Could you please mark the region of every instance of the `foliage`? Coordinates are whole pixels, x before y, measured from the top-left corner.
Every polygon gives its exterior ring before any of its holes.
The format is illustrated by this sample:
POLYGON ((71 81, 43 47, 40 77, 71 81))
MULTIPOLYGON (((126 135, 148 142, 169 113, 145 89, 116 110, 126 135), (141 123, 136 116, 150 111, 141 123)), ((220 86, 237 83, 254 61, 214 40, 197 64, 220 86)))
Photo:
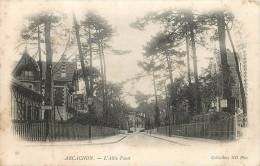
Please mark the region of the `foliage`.
POLYGON ((207 112, 211 107, 212 102, 216 103, 216 99, 220 92, 219 91, 218 85, 217 85, 221 76, 220 73, 216 73, 215 68, 214 70, 214 66, 211 62, 206 69, 205 68, 203 74, 199 77, 200 83, 202 99, 204 106, 204 111, 202 112, 207 112))

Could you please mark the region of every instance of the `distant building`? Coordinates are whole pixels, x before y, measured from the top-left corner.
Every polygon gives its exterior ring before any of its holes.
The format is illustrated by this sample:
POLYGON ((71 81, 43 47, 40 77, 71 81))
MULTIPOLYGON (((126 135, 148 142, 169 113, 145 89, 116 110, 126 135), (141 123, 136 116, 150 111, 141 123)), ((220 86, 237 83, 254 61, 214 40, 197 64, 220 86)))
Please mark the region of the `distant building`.
POLYGON ((129 111, 127 112, 128 114, 128 125, 129 129, 136 126, 136 112, 134 111, 129 111))
MULTIPOLYGON (((72 117, 75 111, 73 103, 73 93, 77 90, 76 68, 76 64, 72 62, 68 62, 66 59, 62 59, 59 63, 55 62, 53 64, 53 96, 55 115, 55 119, 59 121, 60 120, 66 120, 72 117)), ((39 118, 42 119, 44 118, 44 111, 39 108, 38 109, 39 105, 44 105, 44 83, 46 74, 46 63, 42 61, 42 85, 40 79, 40 69, 38 63, 31 57, 27 51, 24 51, 22 56, 14 68, 13 73, 14 80, 12 83, 12 87, 17 87, 25 89, 26 88, 31 93, 40 95, 41 100, 37 100, 37 106, 39 114, 39 118)), ((18 109, 13 107, 12 112, 20 111, 18 109)), ((22 109, 23 114, 27 114, 24 112, 28 112, 27 109, 22 109)), ((17 103, 18 98, 13 98, 12 100, 17 103)), ((16 92, 12 91, 12 95, 15 95, 16 92)), ((24 91, 24 95, 28 95, 24 91)))

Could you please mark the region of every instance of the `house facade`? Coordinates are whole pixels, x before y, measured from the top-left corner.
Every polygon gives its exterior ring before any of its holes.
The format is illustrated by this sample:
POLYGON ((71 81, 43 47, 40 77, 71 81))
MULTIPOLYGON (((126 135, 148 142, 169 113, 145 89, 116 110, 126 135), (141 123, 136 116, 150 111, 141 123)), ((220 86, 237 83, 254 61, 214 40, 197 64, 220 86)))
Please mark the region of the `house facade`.
POLYGON ((40 77, 39 72, 40 70, 38 65, 34 59, 30 57, 27 51, 24 51, 23 55, 19 61, 16 65, 13 71, 13 78, 11 82, 11 116, 13 121, 21 122, 25 121, 42 120, 43 118, 43 113, 41 109, 42 104, 43 100, 43 97, 40 92, 40 77))
POLYGON ((19 81, 15 79, 14 78, 11 82, 11 117, 14 123, 15 122, 26 122, 30 121, 30 122, 34 121, 38 121, 43 119, 41 107, 43 99, 42 95, 39 93, 29 88, 25 85, 19 81))
MULTIPOLYGON (((39 64, 31 57, 27 51, 24 51, 21 58, 16 65, 13 71, 13 78, 11 86, 12 106, 11 111, 13 116, 13 120, 28 119, 26 120, 34 119, 43 120, 45 111, 43 107, 44 105, 44 89, 46 74, 46 66, 45 62, 42 62, 42 69, 40 69, 39 64)), ((53 111, 55 111, 55 121, 61 121, 70 119, 74 114, 75 110, 73 100, 73 94, 77 88, 76 73, 76 65, 72 62, 70 62, 65 59, 61 59, 60 63, 54 62, 53 65, 53 111)))

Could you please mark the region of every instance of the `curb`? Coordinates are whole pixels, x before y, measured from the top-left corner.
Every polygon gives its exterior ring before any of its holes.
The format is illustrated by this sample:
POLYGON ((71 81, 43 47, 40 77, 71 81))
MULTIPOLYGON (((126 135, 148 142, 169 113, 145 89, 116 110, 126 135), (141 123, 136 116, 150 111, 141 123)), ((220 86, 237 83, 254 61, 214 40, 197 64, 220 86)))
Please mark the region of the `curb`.
MULTIPOLYGON (((36 145, 38 144, 32 145, 33 144, 26 145, 24 146, 32 147, 47 146, 77 146, 92 145, 100 145, 113 144, 117 143, 121 141, 127 137, 127 135, 123 135, 125 136, 121 136, 123 137, 114 141, 97 143, 81 143, 77 144, 73 143, 65 144, 54 144, 56 143, 50 144, 44 144, 36 145)), ((89 140, 85 140, 83 141, 87 141, 89 140)))
POLYGON ((172 143, 184 146, 192 146, 190 145, 181 143, 174 141, 170 140, 160 137, 155 136, 154 134, 152 135, 146 134, 148 133, 142 133, 145 135, 155 138, 166 141, 172 143))

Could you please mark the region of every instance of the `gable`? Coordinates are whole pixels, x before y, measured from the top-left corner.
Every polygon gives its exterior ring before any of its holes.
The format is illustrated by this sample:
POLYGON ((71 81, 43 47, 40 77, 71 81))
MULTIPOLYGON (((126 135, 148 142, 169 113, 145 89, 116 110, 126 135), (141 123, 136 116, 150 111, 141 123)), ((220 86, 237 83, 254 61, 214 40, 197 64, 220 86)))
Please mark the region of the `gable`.
POLYGON ((26 50, 23 53, 21 58, 16 65, 12 73, 14 77, 16 77, 20 75, 23 71, 32 71, 37 78, 39 77, 39 71, 40 71, 39 67, 37 63, 29 54, 26 50))

